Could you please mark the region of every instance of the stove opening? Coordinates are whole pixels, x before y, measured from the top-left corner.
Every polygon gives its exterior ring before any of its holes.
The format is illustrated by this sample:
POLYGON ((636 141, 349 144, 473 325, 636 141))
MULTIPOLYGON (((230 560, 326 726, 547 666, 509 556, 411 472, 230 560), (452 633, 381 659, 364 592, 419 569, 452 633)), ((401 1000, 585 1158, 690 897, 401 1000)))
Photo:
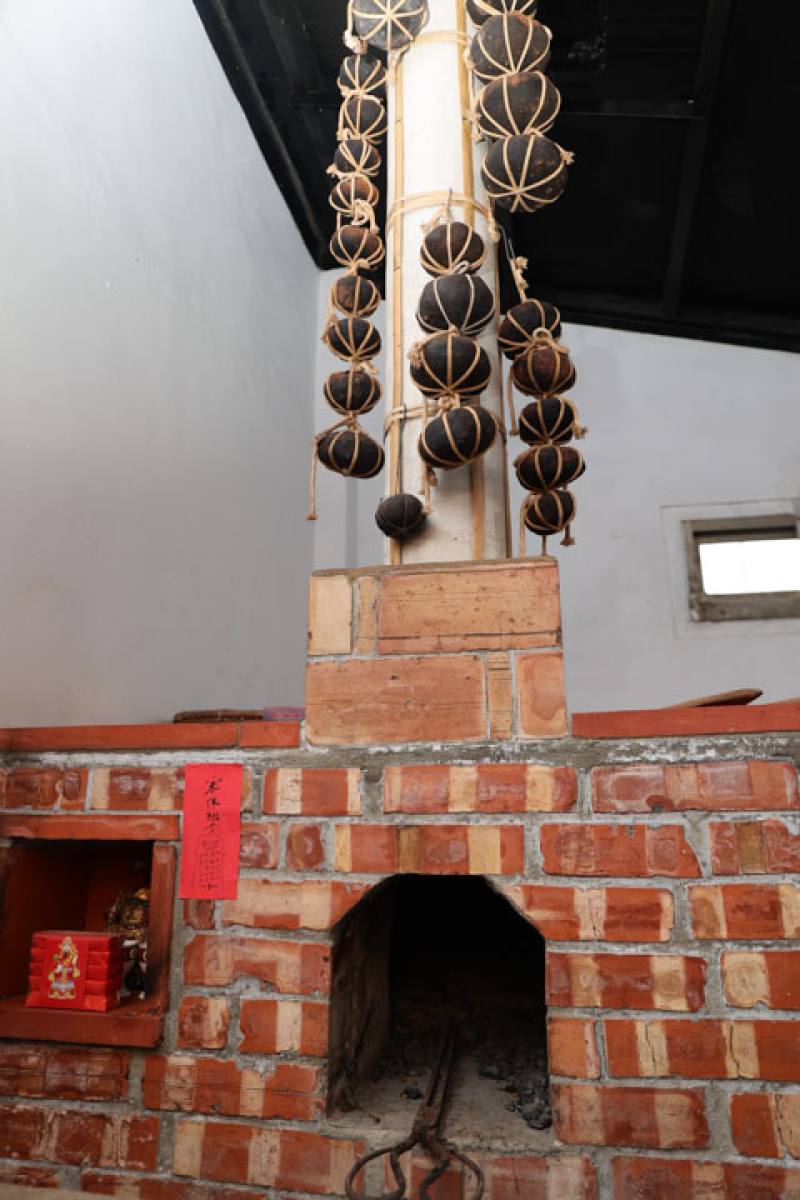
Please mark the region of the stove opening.
POLYGON ((449 1027, 456 1026, 459 1048, 446 1120, 446 1136, 457 1144, 498 1149, 549 1145, 550 1110, 547 1066, 544 939, 485 879, 478 877, 429 877, 410 875, 394 877, 377 886, 334 930, 329 1077, 329 1118, 342 1126, 409 1131, 449 1027))

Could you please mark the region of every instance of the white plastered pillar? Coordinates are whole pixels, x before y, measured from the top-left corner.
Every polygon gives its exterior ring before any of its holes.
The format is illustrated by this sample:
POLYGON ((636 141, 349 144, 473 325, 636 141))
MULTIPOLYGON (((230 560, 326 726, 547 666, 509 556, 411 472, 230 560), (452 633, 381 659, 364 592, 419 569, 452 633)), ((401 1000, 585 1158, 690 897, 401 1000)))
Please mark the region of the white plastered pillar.
MULTIPOLYGON (((474 145, 470 117, 472 85, 464 54, 473 31, 467 19, 464 0, 430 0, 430 21, 390 75, 388 84, 389 132, 387 153, 389 226, 387 232, 386 308, 387 414, 420 406, 422 397, 410 378, 408 354, 412 346, 426 335, 416 321, 416 307, 423 287, 430 279, 419 262, 422 228, 441 207, 441 198, 419 207, 419 199, 430 193, 468 197, 486 208, 486 197, 479 174, 484 147, 474 145)), ((405 543, 387 541, 387 555, 394 564, 504 559, 511 553, 506 449, 500 436, 488 453, 471 465, 452 471, 437 471, 438 486, 432 489, 432 512, 423 531, 405 543)), ((422 419, 418 417, 391 425, 387 440, 389 478, 398 478, 399 490, 422 496, 424 468, 416 450, 422 419)), ((487 258, 480 272, 493 291, 497 292, 497 256, 485 212, 453 200, 452 216, 473 225, 487 245, 487 258)), ((503 374, 493 321, 479 339, 492 363, 492 379, 480 402, 503 420, 503 374)))

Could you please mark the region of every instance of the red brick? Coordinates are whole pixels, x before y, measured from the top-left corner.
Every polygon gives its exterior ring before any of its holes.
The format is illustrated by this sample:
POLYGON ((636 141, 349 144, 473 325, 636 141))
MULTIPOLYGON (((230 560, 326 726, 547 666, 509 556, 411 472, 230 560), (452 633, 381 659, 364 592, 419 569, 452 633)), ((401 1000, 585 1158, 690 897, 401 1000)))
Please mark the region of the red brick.
POLYGON ((666 1077, 673 1076, 692 1079, 722 1079, 735 1077, 727 1024, 716 1020, 685 1021, 677 1020, 638 1021, 630 1020, 606 1020, 604 1024, 609 1074, 620 1077, 666 1077))
POLYGON ((221 1049, 225 1047, 230 1019, 230 1013, 227 999, 222 996, 185 996, 181 1002, 178 1015, 177 1045, 182 1048, 207 1049, 221 1049))
POLYGON ((595 1167, 588 1159, 564 1155, 556 1157, 519 1156, 507 1157, 494 1157, 484 1165, 487 1183, 487 1200, 572 1200, 597 1200, 597 1184, 595 1167))
POLYGON ((143 1170, 154 1170, 158 1151, 159 1119, 155 1117, 114 1115, 80 1110, 40 1109, 19 1105, 4 1108, 0 1129, 0 1157, 36 1159, 75 1165, 85 1164, 143 1170))
POLYGON ((540 838, 545 873, 561 875, 643 877, 651 876, 698 877, 701 873, 695 853, 687 842, 683 826, 547 824, 541 827, 540 838))
POLYGON ((143 1095, 145 1106, 164 1110, 304 1121, 313 1120, 323 1109, 320 1068, 301 1064, 278 1063, 272 1071, 262 1072, 249 1068, 240 1068, 232 1061, 174 1055, 147 1057, 143 1083, 143 1095))
POLYGON ((280 842, 280 824, 276 822, 242 822, 240 829, 240 866, 244 868, 268 870, 277 868, 279 864, 280 842))
POLYGON ((91 808, 98 810, 123 811, 173 811, 182 809, 184 792, 184 768, 155 769, 124 767, 120 768, 96 768, 92 773, 91 808))
POLYGON ((2 1117, 0 1121, 0 1157, 28 1159, 41 1156, 37 1153, 41 1137, 46 1114, 44 1110, 32 1107, 4 1105, 0 1110, 2 1117))
POLYGON ((520 737, 527 738, 563 737, 568 731, 563 659, 563 653, 559 651, 517 655, 517 697, 520 737))
POLYGON ((321 834, 321 826, 317 824, 293 824, 288 828, 286 844, 286 866, 291 870, 303 871, 318 869, 324 866, 326 856, 321 834))
POLYGON ((178 841, 180 834, 179 816, 175 815, 107 815, 77 813, 69 815, 59 813, 43 815, 20 813, 5 813, 0 816, 0 838, 11 838, 61 840, 109 840, 178 841))
POLYGON ((800 1170, 751 1164, 647 1158, 614 1159, 613 1170, 614 1200, 788 1200, 798 1194, 800 1186, 800 1170))
POLYGON ((551 1016, 548 1020, 548 1064, 551 1075, 564 1075, 579 1078, 597 1078, 600 1073, 599 1059, 597 1047, 594 1022, 575 1018, 551 1016))
POLYGON ((482 660, 466 655, 454 657, 367 659, 340 661, 319 661, 308 663, 306 678, 306 736, 312 745, 402 744, 418 742, 478 741, 486 737, 487 725, 485 670, 482 660))
POLYGON ((723 986, 726 1000, 735 1007, 752 1008, 760 1004, 773 1009, 800 1010, 800 951, 736 951, 724 951, 721 961, 723 986))
POLYGON ((238 728, 238 742, 241 749, 278 748, 292 748, 300 746, 300 737, 301 727, 299 721, 244 721, 238 728))
POLYGON ((126 1200, 263 1200, 263 1191, 246 1191, 239 1188, 230 1188, 184 1182, 176 1179, 156 1178, 144 1178, 89 1171, 81 1175, 81 1189, 87 1193, 122 1197, 126 1200))
POLYGON ((671 1011, 694 1012, 702 1007, 705 997, 706 963, 701 958, 672 955, 619 955, 607 953, 567 953, 550 950, 546 955, 546 995, 548 1005, 562 1007, 628 1008, 641 1010, 660 1009, 671 1011))
POLYGON ((551 1087, 555 1134, 559 1140, 569 1143, 661 1149, 687 1148, 702 1149, 708 1144, 709 1134, 702 1089, 656 1089, 557 1083, 551 1087))
POLYGON ((263 809, 265 814, 336 817, 360 815, 361 807, 359 787, 361 773, 355 769, 290 768, 267 769, 264 779, 263 809))
POLYGON ((193 899, 183 901, 183 924, 195 929, 208 930, 215 928, 216 901, 211 900, 193 899))
POLYGON ((330 986, 330 947, 322 944, 229 935, 198 935, 186 946, 184 957, 184 976, 186 984, 223 987, 240 978, 249 977, 262 981, 279 992, 293 994, 328 993, 330 986))
POLYGON ((800 807, 796 770, 792 764, 756 760, 747 762, 718 762, 697 764, 643 765, 597 768, 592 773, 593 807, 597 812, 663 812, 697 810, 712 811, 761 811, 792 810, 800 807))
POLYGON ((577 774, 572 768, 519 764, 479 764, 471 766, 411 766, 387 768, 384 778, 384 811, 414 814, 432 814, 454 812, 507 813, 542 812, 566 812, 574 809, 577 799, 577 774))
POLYGON ((629 887, 623 888, 607 887, 584 889, 533 884, 507 886, 505 893, 513 904, 532 922, 543 936, 554 941, 600 940, 626 942, 661 942, 669 939, 674 923, 674 904, 672 894, 666 889, 629 887))
POLYGON ((240 1048, 241 1053, 275 1054, 294 1053, 315 1057, 323 1057, 327 1054, 329 1009, 327 1003, 242 997, 240 1019, 243 1038, 240 1048))
POLYGON ((796 1021, 741 1021, 709 1020, 697 1021, 665 1020, 661 1021, 606 1021, 609 1069, 613 1075, 640 1076, 676 1076, 687 1078, 767 1079, 785 1082, 800 1082, 800 1030, 796 1021))
POLYGON ((335 835, 335 869, 340 872, 352 872, 360 874, 394 874, 398 869, 399 829, 392 825, 336 826, 335 835))
POLYGON ((427 825, 399 827, 395 825, 342 825, 336 827, 336 870, 344 872, 390 874, 396 872, 436 875, 464 875, 469 874, 512 875, 521 873, 524 867, 524 833, 521 826, 459 825, 427 825))
POLYGON ((289 882, 255 878, 239 878, 238 899, 223 902, 222 919, 224 925, 243 925, 257 928, 293 930, 303 929, 321 931, 329 930, 368 890, 367 885, 317 881, 289 882))
POLYGON ((740 1153, 752 1157, 781 1157, 787 1154, 795 1158, 800 1158, 800 1094, 773 1091, 768 1092, 732 1094, 731 1099, 731 1125, 734 1144, 740 1153))
POLYGON ((0 808, 11 809, 29 808, 36 809, 58 809, 62 811, 79 810, 84 809, 87 793, 88 771, 84 769, 49 769, 30 767, 0 772, 0 808))
POLYGON ((792 834, 785 823, 776 819, 762 819, 757 821, 748 821, 713 823, 709 826, 712 868, 715 875, 777 874, 800 873, 800 834, 792 834))
POLYGON ((176 1126, 175 1173, 185 1176, 319 1194, 338 1194, 348 1171, 365 1149, 362 1142, 329 1138, 317 1133, 229 1123, 178 1121, 176 1126))
POLYGON ((43 1097, 67 1100, 120 1100, 127 1098, 128 1086, 129 1057, 127 1053, 110 1050, 52 1048, 46 1045, 31 1045, 0 1043, 0 1094, 28 1097, 43 1097))
POLYGON ((696 937, 702 939, 792 939, 800 936, 800 891, 792 884, 754 884, 695 885, 689 891, 693 930, 696 937))
POLYGON ((57 1188, 61 1186, 58 1176, 51 1170, 44 1168, 17 1166, 0 1166, 0 1183, 4 1184, 43 1189, 57 1188))

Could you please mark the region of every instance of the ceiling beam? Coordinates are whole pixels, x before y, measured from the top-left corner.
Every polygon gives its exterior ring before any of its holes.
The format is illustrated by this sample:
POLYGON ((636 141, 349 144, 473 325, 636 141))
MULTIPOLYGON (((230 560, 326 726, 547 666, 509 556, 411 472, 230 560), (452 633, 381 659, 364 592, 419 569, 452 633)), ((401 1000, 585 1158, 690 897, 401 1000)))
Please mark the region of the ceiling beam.
POLYGON ((675 317, 679 308, 698 197, 709 141, 711 122, 734 0, 709 0, 709 4, 697 72, 693 105, 697 119, 688 126, 681 177, 672 230, 661 303, 667 317, 675 317))
POLYGON ((306 184, 296 165, 293 150, 265 100, 240 39, 239 33, 227 10, 225 0, 194 0, 195 6, 265 158, 270 165, 273 174, 286 199, 305 243, 315 261, 319 262, 327 247, 328 237, 320 221, 317 205, 311 197, 306 184))

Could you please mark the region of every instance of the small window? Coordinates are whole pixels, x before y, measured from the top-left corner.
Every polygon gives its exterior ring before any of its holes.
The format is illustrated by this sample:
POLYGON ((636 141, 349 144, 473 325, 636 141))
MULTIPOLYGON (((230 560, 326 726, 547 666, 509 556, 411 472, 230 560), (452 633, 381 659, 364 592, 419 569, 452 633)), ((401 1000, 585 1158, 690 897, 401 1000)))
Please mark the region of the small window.
POLYGON ((692 521, 684 523, 689 579, 690 613, 695 622, 800 618, 800 539, 797 519, 790 515, 710 521, 692 521))

